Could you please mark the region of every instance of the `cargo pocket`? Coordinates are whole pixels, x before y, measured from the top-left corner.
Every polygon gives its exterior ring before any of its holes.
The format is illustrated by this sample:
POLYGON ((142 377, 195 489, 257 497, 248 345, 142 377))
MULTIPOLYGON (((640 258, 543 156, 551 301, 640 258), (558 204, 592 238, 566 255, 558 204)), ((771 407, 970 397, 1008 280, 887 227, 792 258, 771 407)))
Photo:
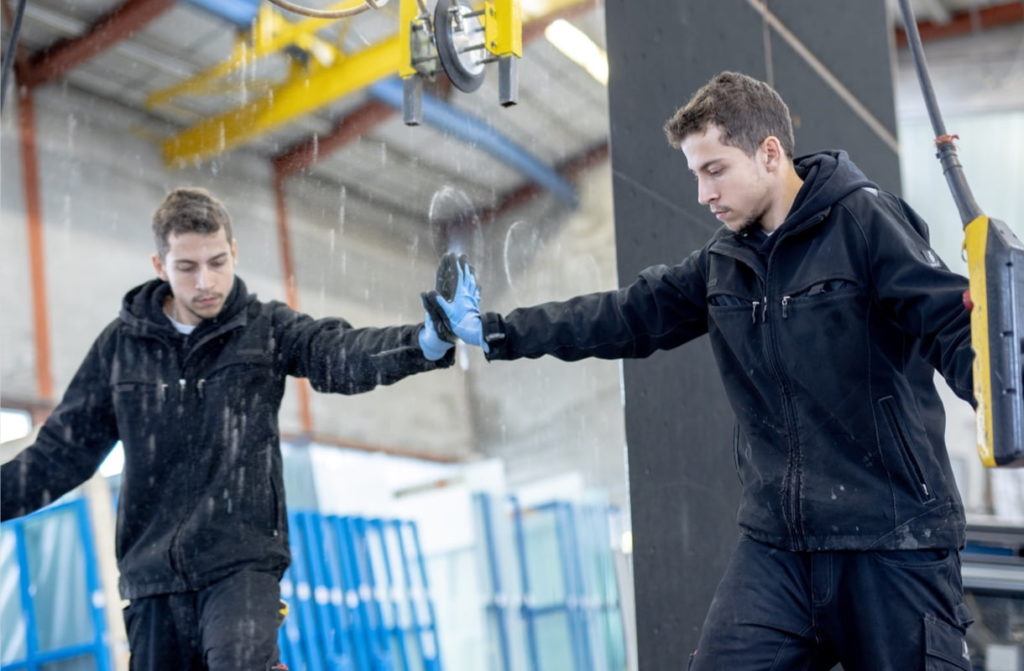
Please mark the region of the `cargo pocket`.
POLYGON ((951 671, 957 669, 972 671, 965 636, 960 630, 936 618, 930 614, 926 614, 924 618, 925 636, 925 671, 951 671))

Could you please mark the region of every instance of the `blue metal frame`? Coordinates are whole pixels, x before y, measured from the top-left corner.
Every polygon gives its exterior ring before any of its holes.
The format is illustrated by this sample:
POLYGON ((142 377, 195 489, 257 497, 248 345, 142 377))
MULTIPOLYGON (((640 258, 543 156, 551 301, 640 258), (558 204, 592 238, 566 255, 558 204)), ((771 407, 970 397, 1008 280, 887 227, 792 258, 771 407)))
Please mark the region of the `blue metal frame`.
POLYGON ((368 623, 362 598, 359 591, 358 576, 352 557, 351 542, 351 535, 344 518, 332 516, 328 520, 333 531, 344 589, 343 594, 344 610, 349 627, 348 635, 352 644, 358 669, 372 669, 371 663, 369 639, 367 631, 368 623))
POLYGON ((303 535, 302 513, 289 513, 290 526, 293 531, 291 541, 292 563, 290 569, 294 585, 294 616, 298 618, 301 632, 299 648, 305 659, 305 668, 311 671, 323 671, 321 651, 316 647, 316 637, 311 634, 317 630, 316 618, 311 600, 313 589, 306 560, 306 550, 303 535))
POLYGON ((564 502, 553 505, 557 532, 561 540, 562 555, 561 559, 566 580, 566 589, 567 593, 566 608, 569 615, 575 666, 580 671, 588 671, 594 668, 590 649, 589 618, 587 603, 587 592, 581 565, 581 551, 572 506, 564 502))
POLYGON ((397 600, 397 570, 402 569, 410 611, 416 609, 412 599, 412 581, 419 578, 412 566, 417 557, 404 554, 406 545, 419 553, 414 523, 402 521, 331 516, 299 511, 289 514, 293 563, 282 579, 282 592, 292 611, 279 636, 282 661, 296 671, 408 671, 421 668, 427 671, 441 671, 437 651, 437 634, 431 604, 421 604, 427 616, 402 618, 397 600), (410 635, 416 635, 422 665, 413 665, 406 639, 410 635), (401 559, 401 566, 392 566, 391 548, 401 559), (405 544, 401 536, 405 528, 410 533, 411 543, 405 544), (395 532, 395 541, 389 541, 388 530, 395 532), (423 645, 423 636, 430 636, 430 645, 423 645))
POLYGON ((563 599, 538 605, 531 590, 524 512, 515 496, 509 498, 515 522, 515 534, 522 580, 523 600, 521 611, 526 629, 530 671, 541 671, 541 657, 536 634, 536 618, 559 613, 565 613, 573 670, 581 671, 615 670, 625 665, 624 634, 620 627, 614 632, 612 618, 620 609, 617 587, 610 594, 608 579, 614 580, 607 527, 600 524, 614 508, 602 506, 579 506, 563 501, 553 501, 531 507, 530 512, 551 514, 554 522, 559 567, 563 583, 563 599), (588 567, 593 568, 596 574, 588 573, 588 567))
POLYGON ((433 603, 429 595, 429 583, 415 523, 395 519, 393 523, 397 531, 397 537, 403 564, 403 571, 410 602, 412 625, 415 635, 417 648, 425 671, 442 671, 439 640, 433 603))
POLYGON ((539 652, 536 629, 535 615, 544 613, 532 606, 533 598, 527 560, 524 524, 522 518, 522 510, 517 497, 511 495, 508 500, 513 510, 516 544, 519 560, 522 594, 522 603, 520 611, 524 621, 527 637, 528 655, 531 671, 541 671, 539 652))
POLYGON ((312 515, 315 522, 315 531, 322 567, 322 585, 326 592, 325 616, 329 626, 329 648, 335 656, 335 667, 341 671, 352 671, 356 669, 355 654, 352 643, 348 635, 348 624, 343 607, 344 597, 344 585, 341 577, 340 558, 336 544, 330 542, 332 528, 329 518, 319 515, 312 515))
POLYGON ((384 621, 383 608, 378 595, 376 577, 368 545, 367 520, 361 517, 350 517, 349 522, 352 533, 354 556, 360 576, 360 593, 363 598, 368 619, 371 645, 371 650, 374 656, 374 668, 380 671, 393 671, 387 628, 384 621))
POLYGON ((261 0, 178 0, 185 4, 194 6, 207 11, 228 21, 243 29, 249 28, 256 16, 261 0))
POLYGON ((396 583, 390 560, 386 535, 386 527, 384 521, 380 519, 370 519, 368 525, 368 539, 370 531, 378 537, 381 554, 381 559, 388 588, 383 597, 390 604, 391 626, 386 628, 390 639, 394 641, 398 656, 399 667, 401 671, 410 671, 409 658, 399 605, 395 593, 395 587, 396 583))
POLYGON ((97 669, 107 669, 112 667, 106 642, 106 622, 102 599, 93 599, 93 595, 103 593, 99 577, 99 572, 91 527, 85 500, 83 498, 75 508, 86 565, 85 574, 86 584, 89 594, 88 604, 92 618, 95 641, 92 646, 95 650, 97 669))
MULTIPOLYGON (((410 671, 414 666, 405 637, 415 635, 423 671, 441 671, 436 621, 416 525, 407 521, 325 516, 315 512, 290 511, 292 565, 282 578, 282 597, 288 602, 290 613, 278 635, 282 663, 297 671, 410 671), (403 578, 411 614, 407 624, 400 615, 396 585, 403 578), (392 566, 391 547, 401 559, 401 566, 392 566), (388 530, 394 531, 394 540, 389 540, 388 530)), ((103 607, 93 596, 101 589, 85 501, 77 500, 52 506, 30 516, 3 524, 15 536, 12 558, 18 563, 22 616, 26 626, 25 657, 4 665, 5 669, 35 671, 46 664, 92 654, 99 671, 111 669, 103 607), (28 521, 71 510, 82 541, 90 615, 94 631, 94 642, 41 652, 24 524, 28 521)))
POLYGON ((335 609, 331 607, 329 582, 322 532, 320 525, 323 516, 310 512, 303 512, 296 515, 302 524, 302 534, 305 545, 310 574, 313 609, 316 614, 316 636, 324 663, 331 671, 340 668, 338 661, 341 655, 335 644, 335 609))
POLYGON ((491 495, 484 493, 475 493, 473 498, 478 507, 484 539, 491 595, 487 608, 493 618, 498 640, 502 671, 512 671, 507 601, 503 591, 500 567, 493 524, 493 516, 491 495))
POLYGON ((85 499, 76 499, 70 501, 49 506, 28 516, 5 522, 3 526, 15 534, 15 550, 19 571, 19 591, 21 608, 26 627, 26 657, 4 665, 5 669, 23 669, 34 671, 47 664, 92 654, 97 669, 104 670, 111 668, 109 652, 106 643, 107 633, 103 607, 93 597, 100 589, 99 574, 85 499), (70 510, 74 514, 85 561, 86 598, 93 627, 93 638, 91 643, 77 644, 43 652, 39 651, 39 634, 36 620, 34 592, 31 567, 29 563, 24 524, 70 510))
POLYGON ((403 523, 412 535, 412 548, 419 571, 419 576, 423 597, 428 615, 428 622, 424 627, 425 633, 432 641, 433 656, 429 659, 424 658, 426 668, 430 671, 440 671, 441 667, 440 644, 436 623, 436 614, 432 597, 430 596, 429 581, 425 561, 420 542, 416 524, 407 521, 403 523))

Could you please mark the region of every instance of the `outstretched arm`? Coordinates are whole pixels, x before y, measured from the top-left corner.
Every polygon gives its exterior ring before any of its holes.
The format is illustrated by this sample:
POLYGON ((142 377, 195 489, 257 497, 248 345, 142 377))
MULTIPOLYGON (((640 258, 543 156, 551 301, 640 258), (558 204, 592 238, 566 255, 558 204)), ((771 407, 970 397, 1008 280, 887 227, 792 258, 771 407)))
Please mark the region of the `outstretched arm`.
POLYGON ((316 391, 355 394, 371 390, 377 386, 392 384, 412 374, 451 366, 455 356, 450 348, 439 352, 439 359, 431 361, 427 358, 419 340, 424 323, 380 328, 354 328, 343 319, 314 319, 310 316, 295 312, 283 304, 276 304, 274 317, 277 327, 279 356, 288 374, 308 378, 316 391))
POLYGON ((109 371, 102 349, 106 339, 102 335, 93 346, 74 377, 60 403, 41 428, 35 442, 0 468, 0 519, 6 520, 27 514, 50 503, 86 480, 93 474, 118 439, 109 381, 109 371))
POLYGON ((632 285, 618 290, 584 295, 564 301, 517 309, 506 315, 479 312, 479 294, 470 268, 461 273, 454 301, 436 299, 456 334, 469 344, 480 346, 490 359, 534 358, 547 354, 569 361, 590 357, 610 359, 647 356, 656 350, 674 347, 707 332, 706 288, 698 250, 677 266, 655 266, 644 270, 632 285))

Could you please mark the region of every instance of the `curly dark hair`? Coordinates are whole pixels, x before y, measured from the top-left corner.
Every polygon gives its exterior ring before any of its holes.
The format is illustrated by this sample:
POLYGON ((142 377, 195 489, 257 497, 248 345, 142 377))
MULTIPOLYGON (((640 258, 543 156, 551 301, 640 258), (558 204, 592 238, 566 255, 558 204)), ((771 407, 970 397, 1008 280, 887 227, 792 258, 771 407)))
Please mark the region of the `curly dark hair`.
POLYGON ((169 238, 171 234, 195 233, 210 234, 224 228, 228 242, 233 241, 230 215, 222 202, 210 194, 206 189, 195 187, 179 187, 169 193, 154 214, 152 226, 158 254, 164 258, 169 250, 169 238))
POLYGON ((690 134, 705 132, 710 124, 717 126, 722 130, 721 142, 736 147, 752 157, 766 137, 777 137, 787 157, 792 158, 795 143, 792 122, 788 107, 776 91, 764 82, 740 73, 724 71, 716 75, 696 92, 687 104, 677 110, 664 126, 668 143, 677 149, 690 134))

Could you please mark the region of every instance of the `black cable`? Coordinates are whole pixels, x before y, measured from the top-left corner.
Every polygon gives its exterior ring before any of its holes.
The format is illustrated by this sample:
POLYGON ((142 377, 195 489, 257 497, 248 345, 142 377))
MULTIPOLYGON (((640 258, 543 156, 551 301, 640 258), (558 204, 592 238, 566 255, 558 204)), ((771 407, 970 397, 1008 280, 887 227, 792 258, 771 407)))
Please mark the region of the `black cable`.
POLYGON ((983 213, 974 198, 963 172, 952 137, 947 134, 931 82, 916 21, 909 5, 909 0, 899 0, 906 35, 928 113, 936 138, 937 155, 943 168, 944 174, 960 214, 962 222, 965 226, 983 213))
POLYGON ((7 47, 5 51, 2 67, 2 76, 0 76, 0 111, 4 106, 8 85, 9 75, 13 68, 13 63, 23 15, 27 0, 19 0, 12 25, 7 47))

